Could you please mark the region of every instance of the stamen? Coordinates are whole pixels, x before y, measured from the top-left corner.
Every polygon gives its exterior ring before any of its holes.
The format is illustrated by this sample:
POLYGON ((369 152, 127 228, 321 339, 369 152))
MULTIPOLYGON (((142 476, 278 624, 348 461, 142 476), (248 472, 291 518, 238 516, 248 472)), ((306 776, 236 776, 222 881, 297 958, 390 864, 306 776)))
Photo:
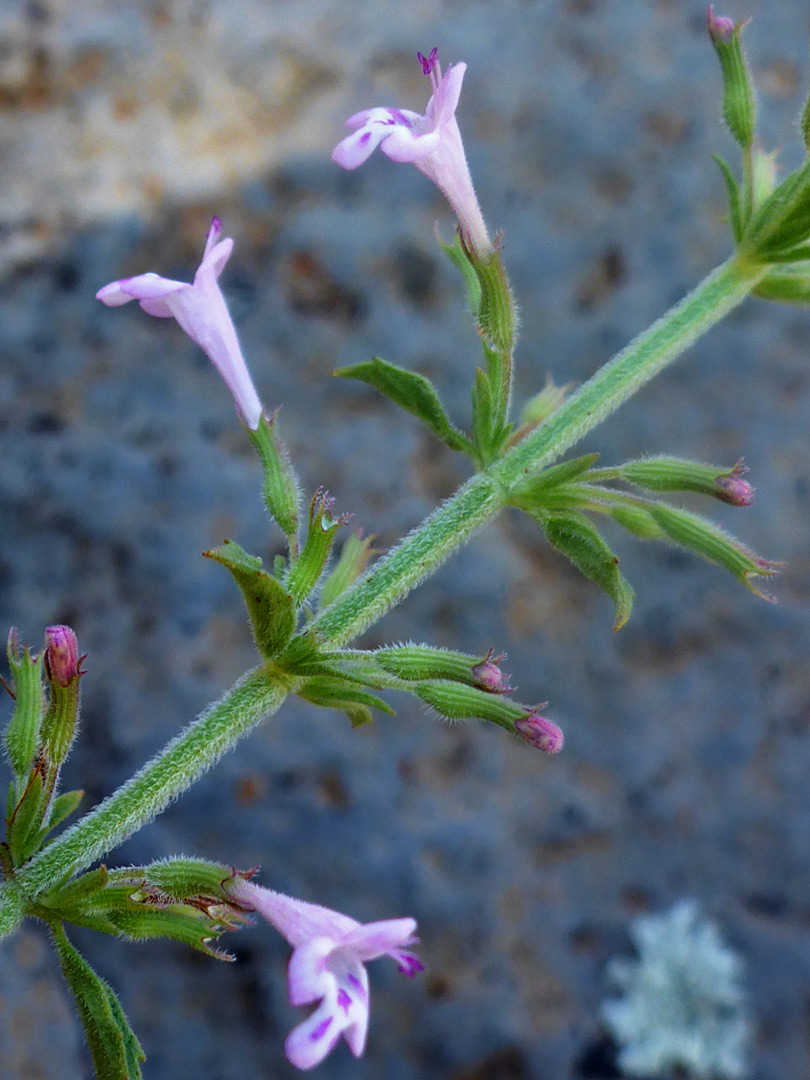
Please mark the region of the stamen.
POLYGON ((427 58, 420 52, 417 53, 417 57, 421 64, 424 75, 430 75, 432 72, 437 60, 438 48, 434 47, 427 58))

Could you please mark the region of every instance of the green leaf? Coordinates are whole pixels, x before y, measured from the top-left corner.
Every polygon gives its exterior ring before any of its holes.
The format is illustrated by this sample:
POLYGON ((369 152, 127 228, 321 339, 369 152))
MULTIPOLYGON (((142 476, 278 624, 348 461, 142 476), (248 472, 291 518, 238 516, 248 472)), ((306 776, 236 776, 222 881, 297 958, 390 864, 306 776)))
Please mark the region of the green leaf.
POLYGON ((541 501, 544 494, 552 489, 575 479, 594 466, 599 457, 599 453, 591 453, 544 469, 536 475, 523 480, 516 484, 510 493, 510 497, 522 501, 541 501))
POLYGON ((739 243, 743 234, 743 227, 741 201, 739 186, 730 167, 723 158, 715 154, 713 158, 721 172, 726 185, 729 208, 729 220, 735 242, 739 243))
POLYGON ((757 286, 753 291, 753 295, 768 300, 803 305, 810 305, 810 274, 805 270, 800 272, 790 267, 783 270, 770 272, 757 286))
POLYGON ((630 616, 634 595, 632 588, 618 569, 619 560, 598 532, 585 517, 573 511, 572 513, 550 515, 540 522, 549 542, 563 554, 588 578, 600 586, 613 600, 615 611, 614 631, 620 629, 630 616))
POLYGON ((761 260, 780 261, 783 255, 807 240, 810 235, 810 161, 786 177, 756 213, 748 230, 748 239, 753 257, 761 260))
POLYGON ((34 767, 29 777, 28 782, 8 821, 7 828, 7 839, 15 865, 19 866, 26 861, 38 846, 35 842, 42 827, 43 814, 45 810, 45 780, 44 767, 34 767))
POLYGON ((452 245, 446 245, 437 237, 440 247, 461 273, 467 290, 470 307, 477 319, 481 302, 481 286, 475 270, 466 251, 461 243, 458 231, 455 231, 452 245))
POLYGON ((63 794, 57 797, 53 802, 48 820, 48 830, 50 831, 59 825, 77 809, 84 795, 84 790, 74 790, 63 794))
POLYGON ((51 930, 62 970, 74 998, 90 1051, 97 1080, 143 1080, 139 1062, 145 1061, 145 1055, 127 1020, 112 988, 98 976, 68 940, 61 925, 53 925, 51 930))
POLYGON ((42 686, 42 671, 44 652, 33 658, 27 645, 21 654, 18 645, 16 631, 12 630, 8 640, 8 660, 14 683, 15 708, 6 730, 5 737, 6 749, 18 783, 24 785, 37 751, 44 705, 42 686))
POLYGON ((433 384, 422 375, 403 369, 374 356, 371 361, 335 370, 333 375, 343 378, 355 378, 372 386, 406 410, 420 419, 443 441, 454 450, 470 452, 470 441, 450 423, 433 384))
POLYGON ((313 704, 323 707, 337 709, 345 712, 355 727, 368 722, 365 710, 376 709, 392 716, 397 714, 384 700, 357 688, 353 683, 332 678, 316 676, 307 680, 298 692, 301 697, 313 704))
POLYGON ((477 368, 472 392, 472 424, 474 445, 482 462, 487 465, 495 458, 500 447, 496 435, 496 417, 490 382, 483 369, 477 368))
POLYGON ((222 546, 203 553, 205 557, 215 560, 228 569, 243 593, 252 625, 257 648, 263 657, 270 659, 283 649, 291 637, 296 625, 296 609, 294 599, 278 581, 263 569, 261 559, 248 554, 236 543, 226 540, 222 546))
POLYGON ((347 538, 343 544, 339 559, 321 587, 318 599, 318 606, 321 610, 333 602, 364 573, 376 549, 372 547, 375 536, 362 537, 359 530, 347 538))

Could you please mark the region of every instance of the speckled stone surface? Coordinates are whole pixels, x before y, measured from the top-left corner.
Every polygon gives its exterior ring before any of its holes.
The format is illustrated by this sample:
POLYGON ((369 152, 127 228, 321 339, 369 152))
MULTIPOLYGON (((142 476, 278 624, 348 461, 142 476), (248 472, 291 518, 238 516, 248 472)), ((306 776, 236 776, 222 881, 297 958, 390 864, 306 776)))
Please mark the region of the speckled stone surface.
MULTIPOLYGON (((131 308, 110 312, 92 299, 100 284, 147 268, 187 279, 196 266, 209 216, 217 211, 237 248, 222 281, 262 398, 283 407, 281 426, 307 489, 324 484, 386 548, 462 481, 467 467, 369 389, 327 378, 332 368, 377 354, 431 375, 458 424, 465 423, 477 347, 456 276, 433 241, 433 221, 450 237, 450 212, 422 175, 378 156, 350 175, 328 161, 344 115, 371 104, 423 105, 426 90, 412 54, 437 44, 444 58, 469 63, 459 117, 486 218, 505 233, 505 256, 523 314, 516 397, 521 401, 553 376, 579 382, 729 254, 722 183, 709 153, 734 154, 718 112, 719 77, 698 1, 598 0, 346 4, 338 0, 1 4, 0 145, 2 149, 0 335, 0 621, 36 643, 48 622, 70 621, 88 655, 82 737, 65 771, 93 804, 117 785, 255 660, 240 599, 228 576, 199 553, 227 536, 266 556, 278 548, 259 505, 257 466, 218 377, 177 327, 131 308)), ((360 1063, 341 1045, 317 1073, 324 1080, 606 1080, 617 1075, 597 1017, 607 959, 629 949, 628 920, 696 896, 746 960, 756 1035, 750 1080, 809 1080, 810 992, 810 587, 810 313, 750 301, 582 444, 608 464, 659 451, 730 463, 745 455, 758 496, 752 509, 710 508, 760 554, 787 561, 771 607, 701 561, 610 533, 638 597, 631 623, 614 636, 609 602, 546 547, 529 521, 504 516, 364 638, 368 645, 411 638, 469 650, 504 649, 521 699, 543 701, 566 732, 565 752, 551 760, 482 725, 444 727, 407 699, 371 727, 352 732, 343 717, 293 702, 114 857, 132 863, 183 851, 262 869, 262 882, 368 919, 410 914, 419 920, 426 975, 407 983, 383 960, 373 966, 371 1040, 360 1063)), ((283 1035, 302 1014, 285 1003, 285 945, 260 925, 233 938, 234 966, 158 944, 135 947, 77 932, 74 939, 117 989, 146 1051, 148 1080, 280 1080, 295 1074, 282 1055, 283 1035)), ((17 966, 22 941, 40 940, 37 927, 0 945, 0 1076, 23 1080, 90 1077, 54 962, 17 966), (15 1032, 42 1025, 27 1058, 6 1031, 13 1001, 15 1032)), ((788 165, 801 160, 795 121, 809 80, 807 5, 752 0, 732 14, 755 17, 745 33, 759 87, 763 136, 788 165)))

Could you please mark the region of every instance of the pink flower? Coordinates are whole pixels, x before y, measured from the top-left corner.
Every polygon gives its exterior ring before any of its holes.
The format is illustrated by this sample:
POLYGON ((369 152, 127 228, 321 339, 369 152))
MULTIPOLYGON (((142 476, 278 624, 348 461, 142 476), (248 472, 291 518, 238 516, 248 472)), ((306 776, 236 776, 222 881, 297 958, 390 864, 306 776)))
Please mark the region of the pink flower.
POLYGON ((346 126, 355 130, 334 149, 332 159, 346 169, 353 169, 364 163, 377 146, 393 161, 413 163, 441 189, 456 214, 462 238, 470 253, 480 257, 492 252, 493 248, 474 190, 455 116, 466 66, 463 62, 450 67, 443 77, 434 47, 428 58, 418 54, 424 73, 429 76, 433 92, 423 115, 407 110, 379 107, 357 112, 346 121, 346 126))
POLYGON ((359 1057, 365 1049, 369 1012, 369 983, 364 963, 386 954, 396 961, 401 972, 411 977, 424 967, 406 947, 414 943, 415 919, 405 918, 362 924, 341 913, 290 897, 237 878, 230 892, 238 902, 257 911, 275 927, 294 948, 288 967, 289 1000, 294 1005, 320 1004, 307 1019, 292 1030, 285 1043, 285 1052, 290 1062, 299 1069, 307 1070, 319 1064, 333 1048, 342 1033, 354 1056, 359 1057))
POLYGON ((218 282, 233 248, 232 238, 220 239, 221 222, 215 216, 208 231, 203 257, 192 284, 172 280, 150 272, 110 283, 97 292, 96 298, 112 308, 136 299, 148 314, 163 318, 174 317, 183 329, 207 354, 223 378, 232 394, 240 415, 251 430, 257 430, 262 414, 262 407, 240 348, 235 329, 218 282))

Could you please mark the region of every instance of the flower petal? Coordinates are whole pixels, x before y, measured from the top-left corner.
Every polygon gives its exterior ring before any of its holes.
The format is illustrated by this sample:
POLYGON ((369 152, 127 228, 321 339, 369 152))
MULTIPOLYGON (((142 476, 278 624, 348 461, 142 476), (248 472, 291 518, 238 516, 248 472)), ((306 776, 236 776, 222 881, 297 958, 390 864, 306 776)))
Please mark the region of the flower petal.
POLYGON ((212 279, 185 290, 173 293, 167 298, 167 303, 181 327, 205 352, 214 364, 230 390, 240 414, 252 431, 257 429, 262 413, 262 405, 254 386, 240 347, 233 323, 216 280, 212 279))
POLYGON ((412 918, 402 918, 373 922, 361 925, 346 935, 341 943, 343 948, 349 949, 363 962, 388 954, 392 954, 399 951, 401 947, 412 943, 417 922, 412 918))
POLYGON ((134 299, 139 300, 148 300, 163 297, 180 289, 189 287, 188 283, 175 281, 161 276, 153 272, 148 272, 143 274, 113 282, 101 288, 96 294, 96 298, 100 300, 107 306, 113 307, 122 305, 134 299))
POLYGON ((222 223, 220 217, 213 216, 206 237, 206 241, 202 261, 204 262, 213 248, 218 243, 222 228, 222 223))
POLYGON ((380 143, 382 138, 387 134, 387 129, 379 124, 370 123, 344 139, 336 146, 331 155, 332 160, 347 170, 355 169, 367 160, 380 143))
POLYGON ((285 1052, 288 1059, 295 1067, 305 1071, 311 1069, 322 1061, 335 1045, 343 1029, 340 1015, 336 1015, 334 1002, 329 1003, 325 1002, 309 1017, 292 1030, 285 1041, 285 1052))
POLYGON ((443 125, 453 117, 457 108, 463 80, 467 67, 465 63, 461 62, 448 68, 440 84, 434 101, 435 117, 437 125, 443 125))
POLYGON ((206 244, 206 252, 195 276, 195 283, 201 274, 212 273, 214 280, 218 279, 224 268, 232 252, 234 243, 232 238, 225 238, 210 248, 206 244))
POLYGON ((357 921, 339 912, 314 904, 244 881, 232 891, 236 898, 254 908, 278 930, 293 947, 304 944, 315 937, 328 937, 337 942, 348 933, 360 925, 357 921))
POLYGON ((388 129, 388 133, 384 138, 381 145, 381 149, 392 161, 413 163, 434 153, 441 143, 440 131, 433 129, 420 134, 407 127, 398 125, 388 129))
POLYGON ((327 961, 335 946, 335 942, 330 937, 316 937, 294 948, 288 966, 288 991, 290 1003, 294 1005, 306 1005, 330 995, 334 996, 337 990, 335 975, 327 968, 327 961))

